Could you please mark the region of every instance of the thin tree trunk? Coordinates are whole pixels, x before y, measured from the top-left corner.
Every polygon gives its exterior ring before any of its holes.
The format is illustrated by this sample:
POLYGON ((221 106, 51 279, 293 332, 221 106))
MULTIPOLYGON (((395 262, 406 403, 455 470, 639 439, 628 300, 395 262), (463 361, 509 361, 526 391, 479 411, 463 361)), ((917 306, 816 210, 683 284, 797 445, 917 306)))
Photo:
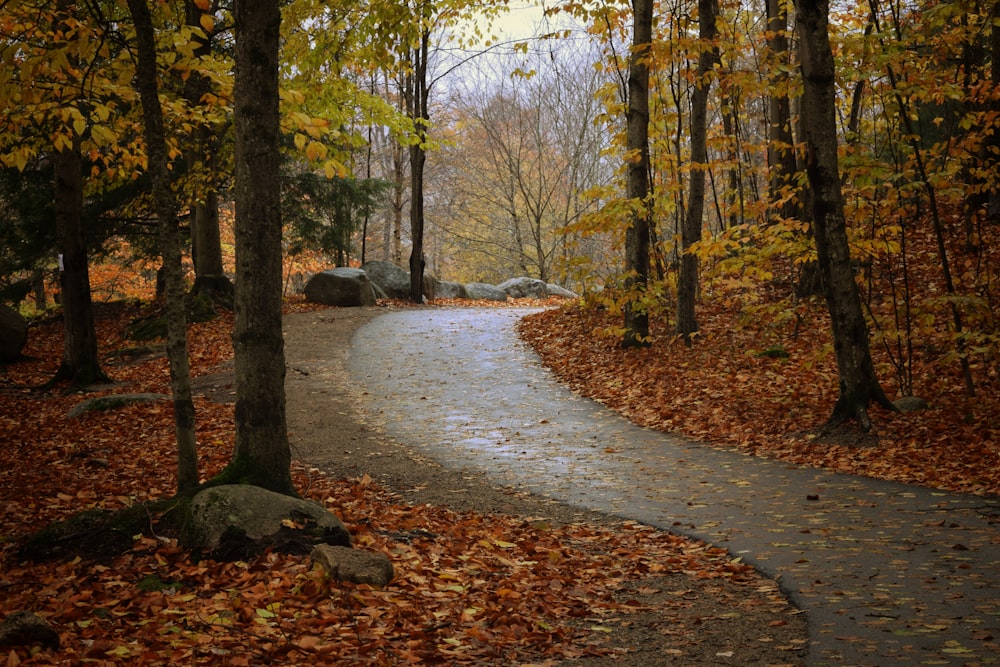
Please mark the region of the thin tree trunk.
POLYGON ((875 374, 869 347, 869 335, 851 265, 839 172, 835 109, 835 66, 828 33, 828 4, 826 0, 796 0, 796 13, 800 58, 804 87, 802 99, 803 131, 807 154, 806 169, 812 192, 813 225, 820 269, 826 282, 826 298, 831 321, 840 392, 827 426, 832 427, 854 418, 863 432, 871 429, 871 423, 867 408, 873 401, 893 410, 875 374))
POLYGON ((135 80, 142 104, 148 169, 152 182, 165 282, 165 300, 167 316, 167 349, 173 398, 175 431, 178 453, 177 487, 179 492, 191 490, 199 484, 195 424, 195 410, 192 396, 188 355, 180 237, 177 219, 177 207, 172 190, 162 110, 158 93, 155 38, 151 15, 146 0, 127 0, 136 31, 137 64, 135 80))
POLYGON ((631 224, 626 231, 625 248, 627 301, 625 306, 623 348, 645 346, 649 344, 649 324, 648 305, 644 303, 649 277, 649 237, 651 208, 648 199, 650 184, 649 178, 650 162, 648 135, 649 117, 649 60, 652 41, 653 0, 633 0, 633 38, 628 77, 627 124, 627 150, 630 157, 627 166, 627 194, 632 206, 631 224))
POLYGON ((278 62, 281 15, 278 0, 239 0, 235 6, 236 41, 234 98, 236 211, 236 279, 234 335, 236 403, 235 456, 222 477, 228 480, 249 483, 282 493, 295 494, 290 472, 291 457, 286 424, 284 343, 281 318, 282 272, 278 62))
POLYGON ((391 233, 391 245, 388 249, 390 253, 389 257, 394 264, 401 267, 402 261, 402 247, 401 236, 404 202, 404 174, 405 168, 403 147, 399 141, 394 140, 393 147, 393 187, 391 233))
MULTIPOLYGON (((390 137, 392 152, 392 163, 393 185, 391 232, 391 241, 389 229, 386 233, 386 244, 387 258, 398 266, 402 266, 402 248, 401 235, 404 205, 405 183, 405 159, 406 153, 402 144, 398 139, 390 137)), ((405 81, 397 81, 400 91, 399 110, 405 111, 406 104, 405 81)), ((388 78, 385 88, 388 96, 388 78)))
MULTIPOLYGON (((769 172, 769 202, 774 205, 786 197, 786 189, 793 185, 797 168, 792 127, 789 94, 789 78, 787 67, 790 60, 787 35, 788 21, 785 2, 781 0, 766 0, 767 22, 767 43, 772 72, 769 87, 772 91, 769 101, 768 114, 768 137, 767 152, 769 172)), ((774 213, 785 218, 798 216, 798 205, 794 198, 788 198, 774 213)))
POLYGON ((741 158, 739 150, 739 141, 738 120, 736 113, 736 100, 728 93, 724 96, 722 113, 723 129, 724 134, 727 138, 727 155, 730 165, 727 170, 727 190, 723 200, 728 209, 728 213, 718 212, 719 221, 722 228, 737 226, 742 218, 744 206, 739 162, 741 158))
MULTIPOLYGON (((913 124, 909 102, 900 91, 900 82, 893 67, 887 64, 886 69, 890 84, 894 91, 901 124, 905 128, 914 157, 917 175, 926 193, 932 225, 934 230, 946 293, 951 297, 958 296, 952 274, 944 236, 945 232, 940 207, 937 200, 937 193, 926 165, 922 148, 916 138, 918 134, 913 124)), ((956 340, 956 345, 967 393, 971 397, 975 397, 975 386, 967 353, 966 338, 962 312, 953 297, 949 303, 956 340)), ((875 28, 880 29, 877 23, 878 9, 877 0, 870 0, 872 15, 876 23, 875 28)), ((901 37, 902 31, 897 20, 894 26, 897 36, 901 37)))
POLYGON ((428 102, 429 94, 427 76, 430 34, 426 31, 422 34, 419 48, 413 51, 413 72, 410 79, 408 103, 408 109, 418 139, 410 149, 411 189, 410 214, 411 232, 411 253, 409 261, 410 275, 410 298, 415 303, 423 303, 423 278, 425 266, 424 249, 424 169, 426 161, 426 145, 429 116, 428 102))
MULTIPOLYGON (((65 131, 71 134, 67 145, 57 146, 53 154, 53 178, 56 233, 60 254, 61 299, 64 323, 64 342, 62 363, 52 381, 69 380, 75 387, 110 381, 100 366, 89 275, 88 256, 83 228, 83 171, 80 138, 73 128, 67 127, 65 131)), ((61 0, 57 5, 61 32, 69 32, 68 24, 72 17, 69 2, 61 0)), ((66 55, 70 61, 76 61, 75 55, 66 55)))
POLYGON ((44 272, 40 269, 34 269, 32 272, 32 286, 35 308, 41 312, 46 311, 47 303, 44 272))
MULTIPOLYGON (((194 293, 207 293, 217 302, 231 307, 234 286, 225 274, 219 220, 219 212, 213 128, 205 123, 196 127, 192 133, 192 145, 187 152, 189 169, 200 169, 197 176, 204 185, 196 194, 191 209, 191 231, 192 259, 195 271, 194 293)), ((192 71, 184 86, 183 95, 192 109, 201 106, 204 94, 210 90, 211 82, 197 71, 192 71)), ((185 0, 185 20, 188 25, 203 28, 201 20, 206 11, 202 9, 192 0, 185 0)), ((196 38, 195 58, 207 58, 212 54, 210 36, 203 39, 196 38)))
POLYGON ((708 167, 707 148, 707 105, 711 84, 711 78, 717 56, 713 44, 716 34, 716 0, 699 0, 699 33, 701 46, 694 90, 692 95, 691 136, 691 157, 690 192, 686 218, 682 226, 680 268, 678 277, 677 332, 689 347, 692 343, 692 338, 698 327, 695 311, 699 277, 697 256, 691 251, 692 247, 701 240, 703 223, 705 194, 705 175, 708 167))
MULTIPOLYGON (((990 40, 991 66, 990 73, 994 89, 1000 88, 1000 2, 993 2, 992 21, 990 40)), ((991 169, 991 173, 996 173, 1000 154, 1000 130, 994 126, 994 130, 988 137, 986 152, 989 156, 987 162, 991 169)), ((994 181, 990 186, 986 215, 988 220, 994 223, 1000 221, 1000 186, 994 181)), ((994 95, 989 104, 989 109, 995 113, 1000 113, 1000 98, 994 95)))

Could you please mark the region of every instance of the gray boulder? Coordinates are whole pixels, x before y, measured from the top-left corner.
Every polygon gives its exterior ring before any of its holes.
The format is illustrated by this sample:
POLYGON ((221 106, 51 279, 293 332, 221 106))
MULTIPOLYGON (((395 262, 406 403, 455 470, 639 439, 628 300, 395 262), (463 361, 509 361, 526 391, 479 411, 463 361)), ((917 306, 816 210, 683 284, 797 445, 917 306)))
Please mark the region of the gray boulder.
POLYGON ((566 298, 577 298, 579 295, 567 289, 552 283, 546 285, 549 296, 552 296, 566 298))
POLYGON ((425 272, 423 277, 422 286, 422 295, 428 300, 432 301, 437 298, 438 286, 440 285, 440 281, 433 275, 425 272))
POLYGON ((316 545, 311 554, 312 563, 321 565, 331 579, 369 585, 380 588, 384 587, 394 578, 394 569, 388 557, 383 553, 366 551, 340 546, 316 545))
POLYGON ((304 292, 308 301, 326 305, 343 307, 374 306, 376 302, 375 294, 370 280, 365 271, 356 268, 338 267, 315 274, 306 284, 304 292))
POLYGON ((507 280, 496 286, 512 298, 546 298, 548 295, 547 286, 545 282, 541 280, 528 277, 519 277, 507 280))
POLYGON ((503 290, 496 286, 483 283, 474 282, 465 285, 466 292, 469 299, 478 300, 508 301, 508 294, 503 290))
POLYGON ((21 353, 27 341, 28 329, 27 322, 17 311, 4 304, 0 304, 0 362, 14 361, 21 357, 21 353))
POLYGON ((469 298, 467 291, 465 286, 459 283, 444 281, 437 282, 436 298, 447 299, 465 299, 469 298))
POLYGON ((408 299, 410 294, 410 273, 390 262, 378 260, 365 262, 361 268, 368 276, 370 280, 382 290, 388 298, 397 299, 408 299))
POLYGON ((929 408, 929 403, 923 398, 912 396, 907 396, 894 400, 893 404, 899 412, 905 414, 923 410, 929 408))
POLYGON ((191 546, 211 551, 219 547, 222 536, 231 530, 257 541, 278 534, 286 520, 306 525, 306 530, 327 542, 344 545, 350 545, 350 535, 341 520, 316 502, 295 498, 250 485, 236 485, 211 487, 199 492, 192 499, 190 510, 192 522, 190 538, 191 546))

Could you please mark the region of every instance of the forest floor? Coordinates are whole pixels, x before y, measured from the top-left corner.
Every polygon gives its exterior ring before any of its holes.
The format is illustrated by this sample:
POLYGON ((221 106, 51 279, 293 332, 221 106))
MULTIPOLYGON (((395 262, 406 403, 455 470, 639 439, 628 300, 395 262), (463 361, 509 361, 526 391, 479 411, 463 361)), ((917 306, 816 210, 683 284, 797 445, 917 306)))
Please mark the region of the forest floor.
MULTIPOLYGON (((99 343, 114 384, 85 392, 39 389, 59 364, 61 337, 58 319, 43 321, 32 329, 26 361, 0 368, 0 469, 0 617, 24 609, 45 618, 60 635, 59 649, 35 645, 5 647, 7 664, 327 664, 614 665, 802 664, 807 643, 805 621, 775 584, 722 550, 683 537, 489 485, 482 480, 446 470, 389 438, 363 416, 342 361, 354 330, 385 308, 328 310, 287 317, 288 403, 295 483, 303 495, 323 503, 345 521, 357 547, 388 553, 398 576, 384 591, 326 581, 305 557, 269 551, 243 562, 194 561, 168 534, 136 535, 132 548, 121 555, 38 563, 20 559, 17 549, 24 535, 82 509, 116 509, 172 494, 175 470, 170 403, 162 400, 69 418, 69 410, 82 400, 102 393, 167 392, 169 375, 161 347, 129 343, 125 332, 139 307, 116 304, 98 308, 99 343), (303 370, 303 360, 325 358, 322 374, 303 370)), ((225 466, 233 444, 231 315, 191 327, 191 351, 197 396, 199 453, 205 478, 225 466)), ((316 310, 295 303, 290 310, 316 310)))

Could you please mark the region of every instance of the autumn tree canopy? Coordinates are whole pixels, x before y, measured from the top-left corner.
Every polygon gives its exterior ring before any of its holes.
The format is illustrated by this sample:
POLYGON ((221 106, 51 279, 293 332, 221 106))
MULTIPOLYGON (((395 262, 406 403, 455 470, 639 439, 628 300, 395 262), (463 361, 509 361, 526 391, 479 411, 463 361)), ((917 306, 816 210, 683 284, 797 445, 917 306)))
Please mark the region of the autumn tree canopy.
MULTIPOLYGON (((656 5, 648 39, 631 4, 560 3, 548 9, 537 35, 506 36, 489 22, 505 13, 503 4, 375 2, 352 4, 294 0, 282 6, 279 151, 311 179, 374 179, 392 184, 383 210, 370 210, 336 244, 340 262, 388 258, 446 279, 503 279, 516 272, 565 284, 624 317, 607 335, 635 335, 625 317, 663 318, 694 343, 708 331, 689 314, 706 301, 740 302, 741 317, 806 326, 806 313, 833 289, 817 239, 817 183, 810 177, 804 43, 793 31, 804 11, 785 3, 667 1, 656 5), (636 141, 639 93, 648 94, 646 157, 636 141), (496 77, 480 78, 485 54, 507 54, 496 77)), ((886 395, 920 393, 911 376, 915 357, 929 349, 943 369, 956 369, 969 396, 993 378, 998 350, 995 246, 997 101, 992 9, 968 3, 926 3, 920 7, 882 0, 824 7, 833 60, 833 140, 843 211, 848 291, 857 291, 867 342, 880 357, 871 375, 886 385, 886 395), (915 260, 933 254, 933 275, 914 275, 915 260)), ((134 37, 121 3, 45 3, 23 0, 3 5, 0 24, 4 63, 0 96, 5 111, 0 153, 10 183, 2 189, 11 221, 3 238, 18 239, 32 213, 14 202, 29 184, 51 183, 51 216, 63 231, 20 246, 51 258, 4 262, 8 281, 54 277, 56 246, 63 247, 69 365, 96 370, 87 332, 85 260, 116 237, 111 221, 154 221, 135 78, 134 37)), ((228 2, 158 2, 154 15, 169 172, 180 210, 196 222, 180 229, 205 250, 198 210, 216 193, 224 205, 233 198, 233 11, 228 2)), ((844 333, 832 331, 833 348, 844 345, 844 333)))

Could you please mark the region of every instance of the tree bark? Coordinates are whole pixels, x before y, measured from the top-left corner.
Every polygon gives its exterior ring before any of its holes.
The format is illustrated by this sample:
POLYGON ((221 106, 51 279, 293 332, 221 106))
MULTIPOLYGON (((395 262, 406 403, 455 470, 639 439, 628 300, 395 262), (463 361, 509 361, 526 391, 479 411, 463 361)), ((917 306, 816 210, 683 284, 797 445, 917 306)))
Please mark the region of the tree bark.
MULTIPOLYGON (((995 2, 993 6, 990 36, 990 74, 994 87, 1000 87, 1000 2, 995 2)), ((1000 221, 1000 188, 994 183, 989 190, 986 214, 987 219, 994 223, 1000 221)), ((995 127, 987 141, 988 164, 995 174, 997 170, 1000 152, 1000 132, 995 127)), ((990 110, 996 113, 1000 113, 1000 100, 995 95, 991 100, 989 106, 990 110)))
POLYGON ((653 0, 633 0, 633 36, 628 78, 627 123, 627 194, 633 211, 625 239, 626 283, 627 300, 624 311, 624 334, 621 346, 626 348, 648 346, 649 324, 648 305, 644 303, 649 277, 650 182, 649 178, 650 160, 648 138, 649 112, 649 61, 652 42, 653 0))
MULTIPOLYGON (((80 138, 73 128, 65 128, 72 135, 69 144, 57 148, 53 155, 54 208, 57 240, 60 253, 60 278, 64 325, 63 360, 52 382, 69 380, 75 387, 110 381, 100 367, 89 273, 88 255, 83 228, 83 171, 80 138)), ((68 23, 71 11, 67 2, 62 1, 57 4, 61 32, 69 32, 68 23)), ((67 56, 72 62, 76 56, 67 56)))
POLYGON ((691 155, 690 192, 686 218, 682 227, 680 265, 678 280, 677 332, 689 347, 692 343, 692 338, 698 329, 695 308, 699 281, 698 258, 690 249, 702 238, 705 194, 705 178, 708 167, 707 146, 707 105, 716 55, 714 44, 716 33, 716 0, 699 0, 699 33, 701 48, 694 89, 692 95, 691 134, 691 155))
MULTIPOLYGON (((772 206, 786 197, 785 190, 793 184, 797 168, 792 127, 788 88, 789 78, 786 68, 790 60, 787 33, 788 18, 785 3, 781 0, 766 0, 768 57, 772 73, 769 79, 771 92, 768 110, 768 134, 767 155, 769 171, 769 200, 772 206)), ((790 198, 773 213, 785 218, 798 216, 797 204, 794 198, 790 198)))
POLYGON ((178 456, 177 486, 180 493, 196 488, 199 482, 195 425, 195 411, 191 388, 179 226, 177 220, 177 208, 172 189, 163 117, 158 91, 155 38, 151 15, 146 0, 127 0, 136 32, 136 71, 135 84, 139 92, 143 113, 148 169, 151 178, 158 224, 160 246, 165 282, 165 300, 167 319, 167 349, 174 408, 174 419, 178 456))
POLYGON ((235 5, 236 42, 234 96, 236 219, 236 279, 234 336, 236 403, 236 430, 234 458, 222 476, 230 481, 248 482, 280 493, 295 494, 290 472, 291 456, 287 433, 285 394, 285 362, 281 312, 282 303, 281 184, 279 141, 279 113, 278 60, 281 17, 278 0, 239 0, 235 5))
POLYGON ((838 165, 838 147, 835 112, 835 66, 828 33, 828 0, 796 0, 796 20, 799 39, 799 50, 804 86, 802 101, 803 130, 807 153, 806 168, 812 194, 812 214, 819 266, 826 284, 826 298, 830 316, 839 378, 839 396, 827 426, 832 427, 853 418, 864 432, 870 430, 871 424, 867 409, 871 401, 893 409, 875 374, 869 347, 869 335, 851 265, 838 165))
POLYGON ((412 72, 409 79, 407 102, 409 116, 413 122, 417 140, 410 149, 411 200, 410 205, 411 240, 412 245, 409 262, 410 274, 410 298, 415 303, 423 303, 423 277, 425 265, 424 252, 424 168, 426 161, 426 144, 429 119, 429 94, 427 76, 430 34, 426 29, 421 35, 420 46, 412 51, 412 72))
POLYGON ((60 265, 61 301, 63 309, 64 332, 63 360, 52 382, 68 379, 75 387, 110 382, 100 365, 89 277, 88 255, 81 220, 83 204, 82 160, 78 136, 74 137, 73 145, 56 151, 53 156, 55 219, 61 259, 60 265))

